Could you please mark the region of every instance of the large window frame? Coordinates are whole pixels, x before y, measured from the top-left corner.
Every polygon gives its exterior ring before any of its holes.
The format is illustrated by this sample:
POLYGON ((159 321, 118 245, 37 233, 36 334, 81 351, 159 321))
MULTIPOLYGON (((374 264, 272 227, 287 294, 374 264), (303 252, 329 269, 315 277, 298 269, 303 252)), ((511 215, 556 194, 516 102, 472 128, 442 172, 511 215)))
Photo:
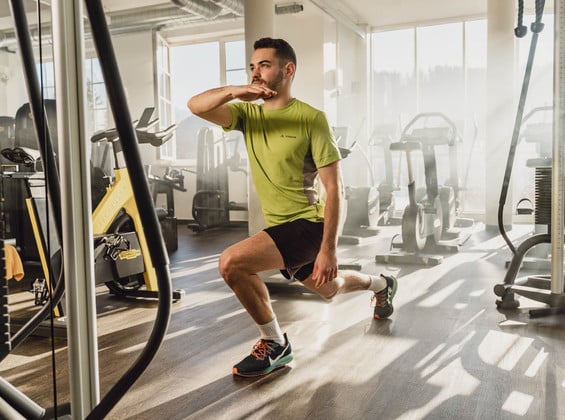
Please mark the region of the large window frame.
MULTIPOLYGON (((105 84, 97 56, 85 57, 84 69, 87 98, 86 108, 87 130, 86 135, 90 136, 97 131, 107 129, 111 123, 111 116, 109 110, 109 106, 105 84)), ((54 64, 52 60, 36 63, 37 74, 41 80, 41 85, 44 99, 56 99, 54 68, 54 64)))
MULTIPOLYGON (((479 58, 474 55, 470 60, 468 29, 475 21, 457 20, 433 25, 416 25, 372 33, 370 40, 371 62, 370 101, 375 127, 388 127, 390 137, 397 140, 406 125, 413 117, 423 112, 442 112, 455 122, 464 141, 460 146, 460 155, 472 156, 474 168, 473 185, 465 184, 461 205, 463 211, 477 212, 484 208, 484 195, 476 192, 484 189, 483 173, 484 161, 476 151, 481 149, 476 126, 485 127, 484 116, 473 113, 473 104, 485 99, 485 85, 480 82, 486 75, 486 36, 477 47, 479 58), (449 55, 443 49, 437 50, 437 38, 449 41, 449 55), (478 72, 476 68, 470 69, 469 65, 482 64, 478 72), (397 37, 403 45, 391 43, 397 37), (387 55, 398 63, 391 65, 387 55), (385 96, 379 99, 379 91, 385 96)), ((394 170, 400 177, 395 181, 401 189, 407 184, 402 156, 396 156, 395 163, 399 168, 394 170)), ((462 184, 468 182, 467 169, 471 162, 456 162, 459 169, 459 177, 462 184)), ((417 184, 423 185, 423 168, 417 167, 417 184)), ((446 178, 449 174, 446 166, 443 174, 437 174, 446 178)), ((438 156, 447 162, 448 157, 438 156)))
MULTIPOLYGON (((172 94, 171 77, 171 47, 165 38, 159 32, 154 31, 153 35, 154 51, 154 72, 156 91, 155 92, 160 128, 165 128, 175 123, 174 111, 171 98, 172 94)), ((175 134, 173 137, 158 149, 158 159, 167 160, 174 160, 176 157, 176 149, 177 143, 175 134)))
MULTIPOLYGON (((156 32, 155 37, 156 62, 155 69, 157 103, 159 104, 159 115, 165 115, 170 118, 167 124, 178 123, 177 135, 161 148, 159 158, 177 162, 191 164, 195 157, 196 143, 192 139, 197 133, 191 133, 191 139, 184 138, 180 139, 182 127, 185 118, 193 117, 186 105, 186 101, 190 95, 198 92, 185 89, 178 89, 174 86, 177 75, 174 68, 175 54, 183 47, 197 46, 208 44, 217 44, 217 53, 218 79, 213 86, 200 87, 200 91, 209 88, 230 84, 247 83, 248 79, 245 55, 244 33, 236 33, 219 37, 200 37, 193 39, 185 39, 173 42, 156 32), (181 91, 184 99, 180 102, 173 99, 175 91, 181 91), (167 48, 167 59, 165 64, 163 52, 157 50, 167 48), (233 58, 234 51, 239 51, 241 56, 239 60, 233 58), (162 113, 163 107, 167 110, 162 113), (171 145, 165 149, 166 144, 171 145), (190 147, 185 144, 190 142, 190 147)), ((188 78, 184 73, 184 79, 188 78)))
MULTIPOLYGON (((487 21, 483 19, 458 19, 433 25, 425 24, 400 27, 372 33, 370 39, 371 62, 370 91, 370 106, 375 119, 375 126, 396 125, 398 137, 404 126, 410 119, 409 115, 433 110, 429 106, 440 105, 452 114, 465 141, 461 146, 460 178, 464 188, 462 204, 462 210, 469 213, 482 213, 485 206, 485 149, 487 118, 485 105, 487 98, 486 86, 487 64, 487 21), (441 39, 452 41, 456 39, 460 46, 459 55, 460 64, 454 63, 444 65, 444 78, 457 78, 461 81, 451 85, 448 89, 441 85, 441 89, 433 89, 433 84, 427 86, 428 92, 423 92, 425 72, 421 67, 422 59, 422 33, 431 33, 430 40, 439 36, 432 33, 437 27, 460 26, 460 33, 452 32, 450 38, 444 35, 441 39), (384 45, 381 50, 390 51, 389 56, 377 57, 378 37, 386 38, 404 31, 410 40, 401 45, 384 45), (404 75, 398 71, 386 71, 390 61, 398 60, 403 53, 406 60, 412 60, 413 70, 404 75), (458 103, 446 97, 446 92, 456 92, 462 98, 458 103), (384 70, 379 73, 377 62, 379 58, 384 70), (405 91, 398 95, 404 86, 405 91), (391 116, 398 115, 395 121, 391 116)), ((540 37, 540 42, 545 44, 544 48, 538 45, 530 86, 526 110, 536 107, 551 105, 552 95, 551 87, 552 55, 552 37, 540 37)), ((520 90, 529 48, 531 33, 526 39, 516 39, 516 52, 515 69, 516 93, 520 90)), ((521 184, 521 189, 532 176, 523 170, 517 172, 524 175, 515 185, 521 184)), ((436 79, 441 76, 438 71, 442 63, 428 63, 436 79)), ((544 19, 546 26, 545 31, 552 33, 553 23, 548 13, 544 19)), ((434 47, 438 54, 446 54, 449 59, 453 56, 445 53, 445 41, 439 51, 435 42, 434 47)), ((533 22, 536 16, 524 16, 524 22, 533 22)), ((523 195, 523 191, 516 191, 517 198, 523 195)), ((404 180, 397 183, 402 187, 404 180)))

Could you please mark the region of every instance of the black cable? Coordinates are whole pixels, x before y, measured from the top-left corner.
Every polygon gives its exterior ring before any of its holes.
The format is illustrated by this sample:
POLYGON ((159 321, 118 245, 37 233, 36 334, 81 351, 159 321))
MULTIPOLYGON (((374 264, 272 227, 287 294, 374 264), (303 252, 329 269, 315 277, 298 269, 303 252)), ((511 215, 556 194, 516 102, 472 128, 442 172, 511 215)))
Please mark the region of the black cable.
MULTIPOLYGON (((57 386, 55 348, 54 313, 53 296, 51 284, 46 286, 49 293, 49 300, 50 316, 49 316, 51 356, 52 380, 54 418, 58 418, 57 386)), ((41 105, 43 110, 45 110, 43 52, 42 23, 42 18, 41 3, 37 1, 37 9, 38 31, 39 44, 38 48, 39 54, 39 78, 41 98, 41 105)), ((49 220, 50 220, 50 212, 46 210, 47 228, 46 226, 47 238, 46 242, 47 246, 46 253, 49 257, 51 254, 51 232, 49 220)), ((46 113, 42 112, 40 122, 41 130, 45 135, 46 129, 46 113)), ((44 154, 47 154, 47 139, 43 138, 41 145, 44 149, 44 154)), ((46 175, 46 180, 45 184, 46 196, 49 197, 49 183, 46 175)), ((50 279, 54 278, 52 271, 52 264, 49 264, 49 271, 50 279)), ((44 167, 44 174, 48 173, 44 167)), ((48 205, 45 209, 49 210, 48 205)))
MULTIPOLYGON (((46 181, 49 185, 48 192, 48 197, 51 201, 57 236, 62 247, 62 231, 61 196, 58 169, 56 162, 51 140, 48 121, 40 122, 45 111, 42 105, 40 86, 35 68, 35 62, 33 48, 26 13, 21 0, 10 0, 10 6, 15 28, 19 54, 21 59, 34 127, 45 175, 46 181)), ((51 309, 49 305, 45 305, 23 326, 11 337, 12 349, 16 348, 26 338, 49 316, 51 309)), ((58 279, 53 292, 53 301, 55 305, 59 303, 64 293, 64 281, 63 270, 60 270, 58 279)))
POLYGON ((532 35, 528 57, 524 76, 521 91, 511 142, 499 200, 498 213, 498 228, 503 238, 509 247, 513 254, 516 254, 516 249, 507 235, 504 225, 503 214, 508 192, 512 169, 520 132, 529 85, 532 68, 539 34, 543 28, 541 21, 545 0, 536 0, 536 31, 532 23, 532 35))
POLYGON ((525 0, 518 0, 518 11, 517 26, 514 31, 516 37, 520 38, 524 37, 527 33, 527 28, 523 23, 524 1, 525 0))
MULTIPOLYGON (((158 291, 158 306, 156 320, 147 343, 136 360, 87 417, 87 419, 103 419, 115 405, 126 393, 151 362, 164 338, 170 319, 172 303, 172 287, 168 265, 168 257, 161 231, 154 207, 147 178, 143 176, 131 176, 131 185, 146 236, 153 239, 148 244, 150 255, 157 275, 158 291)), ((100 62, 108 96, 126 163, 129 173, 137 175, 145 173, 134 128, 132 124, 125 93, 104 12, 100 0, 85 0, 93 38, 100 62)))
POLYGON ((542 20, 545 1, 546 0, 536 0, 535 5, 536 12, 536 16, 535 20, 531 25, 531 31, 534 33, 538 33, 542 31, 544 27, 544 24, 540 21, 542 20))

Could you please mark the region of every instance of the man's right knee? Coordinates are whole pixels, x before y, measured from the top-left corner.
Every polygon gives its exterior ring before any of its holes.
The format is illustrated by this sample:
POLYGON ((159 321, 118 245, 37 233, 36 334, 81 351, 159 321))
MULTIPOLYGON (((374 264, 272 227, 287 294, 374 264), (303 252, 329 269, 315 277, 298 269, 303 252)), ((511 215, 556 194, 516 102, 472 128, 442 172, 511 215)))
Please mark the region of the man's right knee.
POLYGON ((234 253, 227 249, 222 252, 219 259, 219 271, 222 277, 226 283, 231 287, 235 284, 237 277, 236 273, 241 270, 242 265, 241 262, 234 253))

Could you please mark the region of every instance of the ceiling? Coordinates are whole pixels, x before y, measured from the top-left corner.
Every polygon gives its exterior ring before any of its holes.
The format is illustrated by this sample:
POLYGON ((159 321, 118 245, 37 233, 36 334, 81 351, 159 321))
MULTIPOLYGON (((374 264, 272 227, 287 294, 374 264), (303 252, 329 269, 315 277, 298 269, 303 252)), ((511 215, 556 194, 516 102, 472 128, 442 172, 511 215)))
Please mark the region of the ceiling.
MULTIPOLYGON (((471 17, 485 17, 487 9, 487 2, 492 1, 496 2, 501 0, 467 0, 463 1, 443 0, 274 0, 275 5, 296 2, 305 4, 305 12, 317 8, 346 23, 356 25, 360 28, 369 29, 411 24, 415 22, 441 22, 458 16, 471 17)), ((102 0, 104 8, 114 24, 118 23, 132 22, 137 16, 147 21, 150 15, 154 25, 160 18, 165 19, 174 13, 174 19, 183 23, 205 22, 211 20, 189 11, 180 9, 172 0, 102 0)), ((40 4, 43 19, 48 20, 51 0, 21 0, 29 14, 28 20, 31 24, 37 21, 37 4, 40 4)), ((10 1, 0 0, 0 31, 13 31, 13 22, 10 15, 10 1)), ((231 5, 244 3, 244 0, 175 0, 176 3, 194 3, 200 7, 211 7, 218 8, 217 4, 231 5)), ((217 19, 235 17, 232 10, 220 5, 222 11, 217 19)), ((525 8, 532 10, 535 0, 525 0, 525 8)), ((553 9, 553 0, 546 0, 546 12, 553 9)))

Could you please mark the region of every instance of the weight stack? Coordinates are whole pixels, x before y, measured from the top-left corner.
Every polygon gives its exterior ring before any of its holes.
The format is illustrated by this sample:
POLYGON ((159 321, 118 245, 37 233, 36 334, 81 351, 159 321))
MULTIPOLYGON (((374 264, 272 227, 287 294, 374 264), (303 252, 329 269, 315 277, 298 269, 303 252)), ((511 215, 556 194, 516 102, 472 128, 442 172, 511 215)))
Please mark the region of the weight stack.
POLYGON ((0 327, 0 352, 1 360, 11 352, 11 341, 10 322, 8 302, 8 284, 6 276, 5 242, 4 240, 6 231, 4 207, 4 184, 2 180, 0 183, 0 267, 0 327))
POLYGON ((178 248, 178 234, 177 221, 176 217, 167 217, 161 221, 162 232, 164 239, 167 251, 170 252, 176 251, 178 248))
POLYGON ((551 221, 551 187, 552 167, 535 167, 535 224, 550 226, 551 221))

